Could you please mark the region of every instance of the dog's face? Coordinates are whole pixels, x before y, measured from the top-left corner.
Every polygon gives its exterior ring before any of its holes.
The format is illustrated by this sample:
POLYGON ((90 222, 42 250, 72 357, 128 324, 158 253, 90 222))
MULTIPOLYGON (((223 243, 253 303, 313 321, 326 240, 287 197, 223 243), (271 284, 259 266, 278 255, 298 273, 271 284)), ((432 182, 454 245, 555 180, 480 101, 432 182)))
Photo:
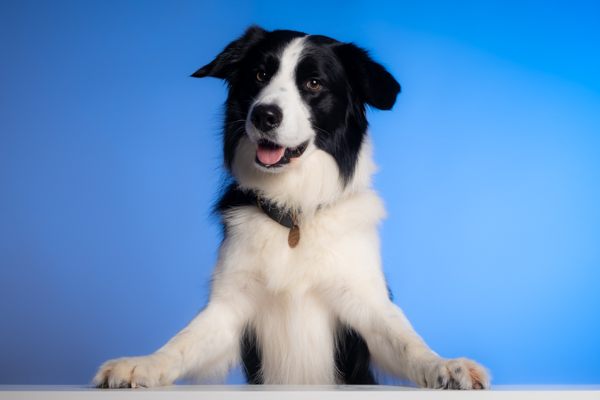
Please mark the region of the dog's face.
POLYGON ((367 127, 365 104, 387 110, 393 106, 400 87, 393 77, 380 65, 371 60, 365 51, 351 44, 345 44, 324 36, 314 36, 292 31, 277 31, 269 32, 257 27, 250 27, 243 36, 229 45, 215 60, 191 75, 195 77, 211 76, 226 80, 229 86, 229 94, 226 104, 224 147, 225 165, 231 170, 237 147, 246 136, 256 147, 254 166, 266 172, 281 173, 302 163, 315 151, 325 151, 335 159, 341 180, 346 183, 351 179, 367 127))

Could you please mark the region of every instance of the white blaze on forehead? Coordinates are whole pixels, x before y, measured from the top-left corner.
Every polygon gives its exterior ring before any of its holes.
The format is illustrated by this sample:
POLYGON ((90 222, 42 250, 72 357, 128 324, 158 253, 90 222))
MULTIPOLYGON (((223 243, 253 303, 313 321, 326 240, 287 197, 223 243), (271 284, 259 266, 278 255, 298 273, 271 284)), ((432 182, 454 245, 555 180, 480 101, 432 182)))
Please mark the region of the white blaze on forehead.
POLYGON ((285 85, 291 83, 295 86, 295 72, 303 50, 304 49, 305 37, 297 38, 290 42, 281 55, 279 68, 276 74, 273 78, 269 86, 273 84, 285 85))
MULTIPOLYGON (((253 103, 253 107, 259 104, 268 105, 276 105, 281 109, 283 117, 280 125, 277 129, 273 138, 279 144, 285 147, 295 147, 315 136, 310 121, 310 113, 300 94, 296 81, 296 68, 302 56, 306 37, 293 39, 284 49, 279 59, 280 63, 276 74, 272 77, 267 85, 258 95, 253 103)), ((255 130, 248 117, 247 124, 247 130, 252 139, 255 130)))

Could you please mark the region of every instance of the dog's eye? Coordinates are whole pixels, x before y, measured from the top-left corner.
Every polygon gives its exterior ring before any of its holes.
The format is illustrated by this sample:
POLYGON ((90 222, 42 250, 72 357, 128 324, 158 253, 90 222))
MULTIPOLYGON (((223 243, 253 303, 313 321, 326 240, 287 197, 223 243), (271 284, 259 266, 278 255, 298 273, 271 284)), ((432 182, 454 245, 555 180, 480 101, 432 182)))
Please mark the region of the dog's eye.
POLYGON ((266 72, 262 71, 261 71, 257 73, 256 77, 258 81, 262 82, 266 80, 267 76, 266 72))
POLYGON ((317 80, 314 79, 307 82, 307 87, 310 89, 314 90, 318 90, 321 86, 320 82, 317 80))

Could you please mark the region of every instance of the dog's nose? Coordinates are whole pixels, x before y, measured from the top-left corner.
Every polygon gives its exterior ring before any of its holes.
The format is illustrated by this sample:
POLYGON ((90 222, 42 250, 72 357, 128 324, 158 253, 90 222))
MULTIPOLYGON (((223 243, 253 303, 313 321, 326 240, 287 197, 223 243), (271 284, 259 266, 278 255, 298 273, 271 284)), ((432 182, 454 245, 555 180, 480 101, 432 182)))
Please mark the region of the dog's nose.
POLYGON ((275 105, 258 105, 254 107, 251 116, 251 121, 254 126, 259 130, 263 132, 267 132, 277 127, 281 122, 283 117, 281 109, 275 105))

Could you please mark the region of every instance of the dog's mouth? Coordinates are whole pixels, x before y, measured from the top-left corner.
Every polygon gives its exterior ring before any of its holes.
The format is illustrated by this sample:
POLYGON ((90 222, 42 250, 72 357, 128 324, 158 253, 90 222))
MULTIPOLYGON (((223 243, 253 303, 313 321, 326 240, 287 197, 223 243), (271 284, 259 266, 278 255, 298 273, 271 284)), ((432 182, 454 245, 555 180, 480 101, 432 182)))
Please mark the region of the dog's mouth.
POLYGON ((291 159, 300 157, 304 152, 308 146, 309 140, 295 147, 289 148, 285 148, 277 144, 266 140, 262 139, 258 141, 257 151, 255 161, 258 164, 266 168, 274 168, 281 167, 291 162, 291 159))

